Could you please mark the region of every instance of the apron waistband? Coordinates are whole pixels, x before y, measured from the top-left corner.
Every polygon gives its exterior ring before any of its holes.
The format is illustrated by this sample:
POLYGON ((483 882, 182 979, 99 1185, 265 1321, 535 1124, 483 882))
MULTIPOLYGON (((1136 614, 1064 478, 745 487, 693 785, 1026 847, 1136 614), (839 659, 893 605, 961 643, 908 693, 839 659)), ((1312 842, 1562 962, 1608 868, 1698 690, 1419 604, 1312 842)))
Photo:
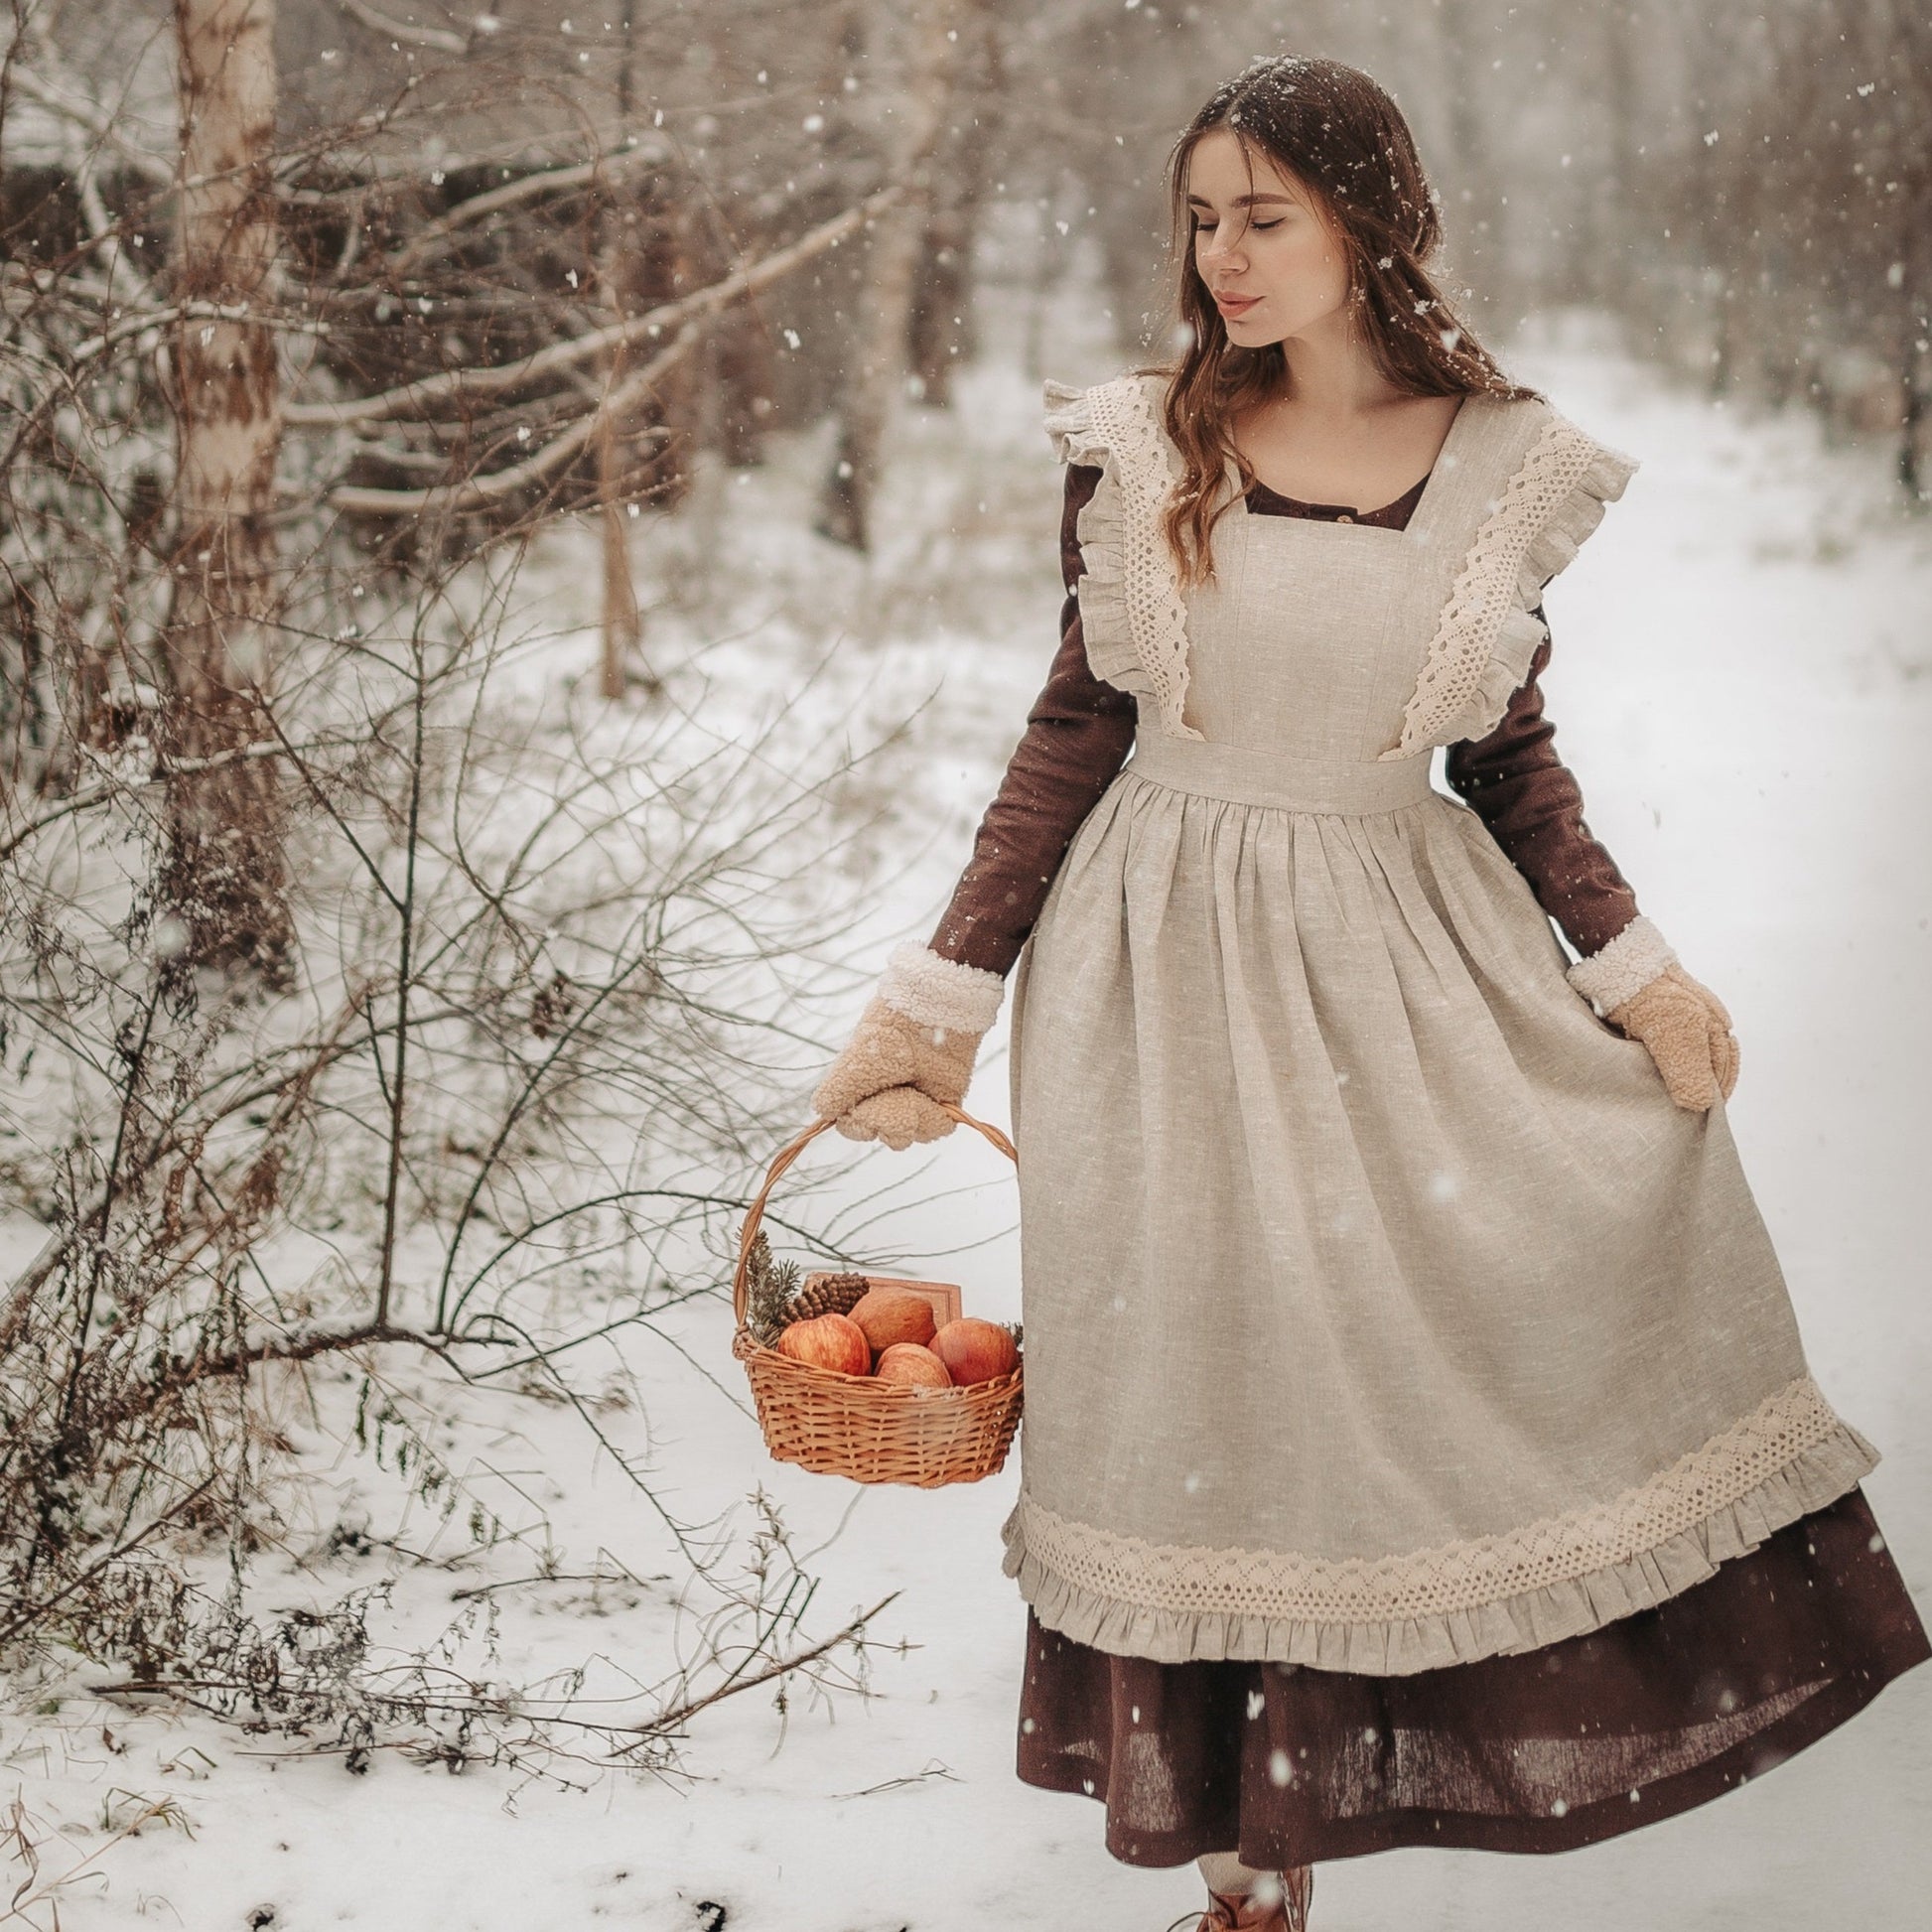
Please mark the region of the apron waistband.
POLYGON ((1430 780, 1431 758, 1425 753, 1393 760, 1322 759, 1179 738, 1150 730, 1142 733, 1123 771, 1176 790, 1227 801, 1310 813, 1346 815, 1388 812, 1413 805, 1435 793, 1430 780))

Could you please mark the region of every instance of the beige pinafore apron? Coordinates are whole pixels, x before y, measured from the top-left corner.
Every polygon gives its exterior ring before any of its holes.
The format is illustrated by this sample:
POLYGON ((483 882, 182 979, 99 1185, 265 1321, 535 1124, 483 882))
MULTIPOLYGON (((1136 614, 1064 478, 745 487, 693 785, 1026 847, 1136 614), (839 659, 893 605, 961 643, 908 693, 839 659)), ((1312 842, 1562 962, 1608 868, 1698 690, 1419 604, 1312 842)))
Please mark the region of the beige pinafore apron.
POLYGON ((1406 530, 1249 514, 1239 499, 1214 527, 1215 582, 1179 595, 1149 521, 1177 457, 1156 426, 1160 378, 1126 377, 1084 392, 1048 384, 1048 426, 1064 456, 1105 472, 1081 522, 1083 624, 1094 669, 1139 697, 1137 750, 1075 836, 1016 976, 1012 1018, 1028 1380, 1020 1497, 1006 1526, 1007 1566, 1043 1624, 1100 1649, 1168 1661, 1234 1656, 1391 1675, 1545 1645, 1662 1600, 1857 1483, 1877 1457, 1810 1380, 1785 1285, 1719 1102, 1707 1115, 1674 1106, 1645 1047, 1605 1025, 1566 979, 1567 955, 1527 884, 1470 809, 1430 783, 1431 747, 1491 729, 1543 631, 1528 612, 1635 467, 1538 402, 1467 398, 1406 530))

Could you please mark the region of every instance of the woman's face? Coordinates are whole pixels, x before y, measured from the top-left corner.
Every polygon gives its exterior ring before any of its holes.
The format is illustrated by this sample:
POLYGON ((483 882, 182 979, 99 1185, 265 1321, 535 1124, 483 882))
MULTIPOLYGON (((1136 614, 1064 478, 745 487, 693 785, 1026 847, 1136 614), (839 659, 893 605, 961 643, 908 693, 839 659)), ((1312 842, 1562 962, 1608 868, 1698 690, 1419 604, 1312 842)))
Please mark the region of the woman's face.
POLYGON ((1187 161, 1187 202, 1196 221, 1194 263, 1220 313, 1232 344, 1257 348, 1300 335, 1345 309, 1349 281, 1342 243, 1308 192, 1262 153, 1249 154, 1231 132, 1217 128, 1201 137, 1187 161))

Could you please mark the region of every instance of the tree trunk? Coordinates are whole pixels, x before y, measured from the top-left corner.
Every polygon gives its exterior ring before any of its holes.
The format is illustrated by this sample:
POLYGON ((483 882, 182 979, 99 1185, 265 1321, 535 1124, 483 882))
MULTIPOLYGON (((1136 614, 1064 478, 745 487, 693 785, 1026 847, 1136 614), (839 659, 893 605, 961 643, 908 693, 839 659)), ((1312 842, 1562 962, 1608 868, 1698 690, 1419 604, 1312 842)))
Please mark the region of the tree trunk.
POLYGON ((886 433, 907 370, 909 327, 921 245, 931 200, 928 175, 947 124, 956 40, 949 25, 963 13, 957 0, 918 0, 906 25, 906 69, 895 116, 899 131, 892 158, 891 179, 912 183, 912 192, 872 222, 864 326, 857 366, 850 374, 832 471, 826 479, 815 528, 821 534, 862 551, 870 548, 871 509, 886 433))
POLYGON ((1632 8, 1612 6, 1599 13, 1602 56, 1600 99, 1607 138, 1608 164, 1592 185, 1589 212, 1591 300, 1627 332, 1632 321, 1640 327, 1640 352, 1655 352, 1659 323, 1660 278, 1642 273, 1636 266, 1637 219, 1642 183, 1645 95, 1638 64, 1646 39, 1655 29, 1632 8))
POLYGON ((765 431, 779 386, 769 325, 749 309, 742 308, 719 317, 711 329, 717 351, 717 372, 720 385, 720 452, 725 463, 732 469, 756 468, 765 463, 765 431))
MULTIPOLYGON (((642 647, 642 621, 636 597, 629 548, 629 506, 625 499, 624 429, 615 410, 605 412, 597 443, 603 582, 603 616, 600 690, 607 701, 622 699, 642 647)), ((628 243, 613 181, 600 183, 598 280, 614 321, 629 314, 628 243)), ((628 136, 635 109, 635 27, 628 13, 621 22, 616 100, 619 130, 628 136)), ((607 395, 621 385, 627 357, 621 344, 607 358, 607 395)), ((636 226, 635 191, 626 190, 627 213, 633 234, 636 226)), ((659 688, 646 670, 642 678, 648 690, 659 688)))
MULTIPOLYGON (((281 404, 275 334, 259 322, 193 320, 177 326, 174 366, 177 436, 172 596, 165 645, 170 691, 162 722, 163 748, 172 759, 205 759, 271 736, 266 696, 278 583, 272 521, 281 404)), ((177 300, 260 310, 274 294, 279 229, 271 163, 277 86, 272 41, 274 0, 175 0, 179 83, 181 184, 173 291, 177 300)), ((285 987, 292 979, 294 939, 287 898, 282 786, 274 760, 258 758, 174 782, 162 897, 184 924, 188 963, 252 970, 269 986, 285 987)))
POLYGON ((978 347, 973 318, 973 258, 994 156, 1004 135, 998 27, 985 0, 972 0, 961 16, 971 27, 961 27, 950 89, 949 127, 936 152, 936 174, 916 277, 908 340, 911 370, 919 401, 929 407, 949 407, 954 369, 971 360, 978 347))

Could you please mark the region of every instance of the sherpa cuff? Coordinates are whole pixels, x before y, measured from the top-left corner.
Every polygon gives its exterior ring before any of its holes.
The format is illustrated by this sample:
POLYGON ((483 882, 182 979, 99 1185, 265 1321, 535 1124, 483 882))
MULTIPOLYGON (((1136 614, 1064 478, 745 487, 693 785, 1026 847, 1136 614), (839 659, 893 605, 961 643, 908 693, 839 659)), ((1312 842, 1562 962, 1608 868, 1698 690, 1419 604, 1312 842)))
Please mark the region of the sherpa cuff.
POLYGON ((1006 987, 1002 975, 944 958, 929 948, 908 942, 894 950, 877 992, 887 1005, 918 1025, 983 1035, 996 1021, 1006 987))
POLYGON ((1658 927, 1646 916, 1639 914, 1601 948, 1576 962, 1566 971, 1569 982, 1581 995, 1593 1002, 1599 1014, 1603 1016, 1642 989, 1678 959, 1658 927))

